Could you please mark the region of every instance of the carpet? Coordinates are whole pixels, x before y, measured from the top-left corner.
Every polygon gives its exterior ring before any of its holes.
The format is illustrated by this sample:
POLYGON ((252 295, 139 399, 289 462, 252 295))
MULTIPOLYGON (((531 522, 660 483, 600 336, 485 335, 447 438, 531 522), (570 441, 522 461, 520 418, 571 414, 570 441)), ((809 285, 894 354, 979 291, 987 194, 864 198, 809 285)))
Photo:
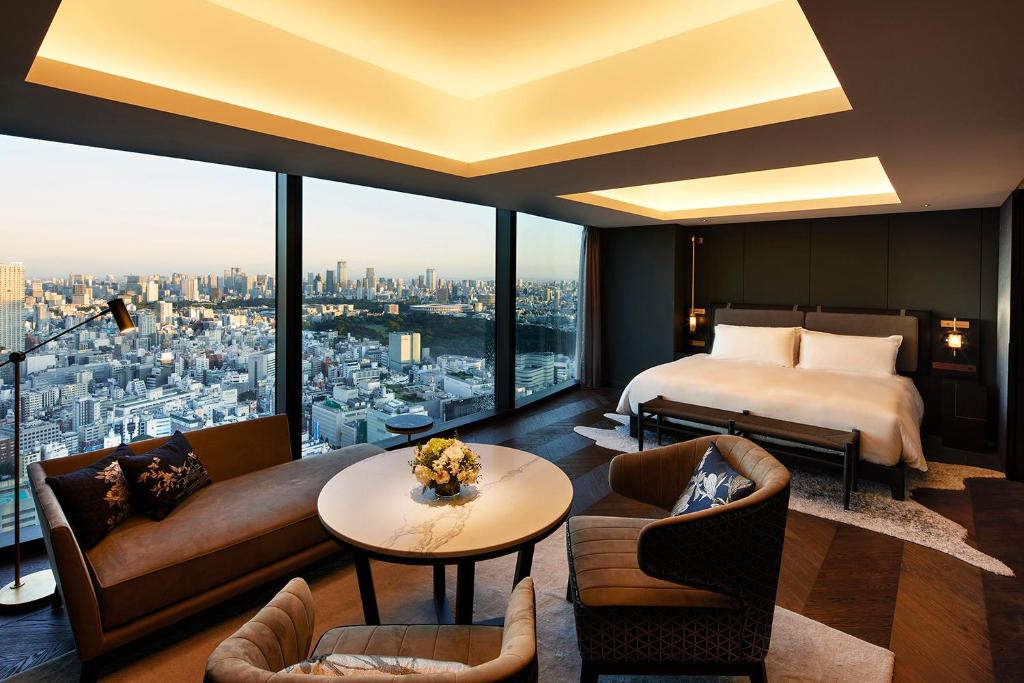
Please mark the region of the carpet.
MULTIPOLYGON (((796 511, 860 527, 937 550, 994 574, 1013 577, 1014 573, 1005 563, 980 551, 965 541, 969 533, 964 527, 908 497, 906 501, 892 500, 889 487, 862 479, 858 491, 853 493, 850 510, 843 509, 841 480, 837 475, 793 468, 790 508, 796 511)), ((993 470, 969 466, 930 462, 928 471, 907 470, 907 489, 934 489, 961 490, 965 488, 964 481, 970 478, 1004 478, 1004 474, 993 470)), ((604 416, 620 424, 612 429, 577 426, 575 432, 593 440, 600 446, 617 452, 637 452, 637 440, 629 435, 628 416, 609 413, 604 416)))
MULTIPOLYGON (((767 667, 770 681, 886 683, 892 679, 894 660, 892 652, 782 608, 777 608, 767 667)), ((139 652, 122 658, 103 670, 101 680, 119 683, 172 683, 201 680, 207 655, 259 609, 249 606, 225 617, 201 618, 158 639, 144 640, 139 652)), ((545 683, 577 681, 580 666, 571 604, 564 600, 567 572, 564 526, 536 547, 533 569, 537 597, 540 680, 545 683)), ((429 623, 434 619, 430 594, 431 569, 376 562, 372 563, 382 619, 390 623, 429 623)), ((334 626, 362 622, 355 572, 349 561, 339 559, 302 574, 310 583, 316 604, 316 635, 334 626)), ((511 556, 479 563, 477 569, 474 619, 478 622, 502 617, 512 582, 515 558, 511 556)), ((78 664, 73 654, 52 661, 9 679, 12 683, 77 680, 78 664)), ((602 677, 602 683, 633 681, 746 681, 746 678, 712 677, 675 678, 665 677, 602 677)), ((448 584, 450 592, 455 584, 454 569, 449 569, 448 584)), ((259 603, 268 602, 274 590, 268 590, 259 603)))

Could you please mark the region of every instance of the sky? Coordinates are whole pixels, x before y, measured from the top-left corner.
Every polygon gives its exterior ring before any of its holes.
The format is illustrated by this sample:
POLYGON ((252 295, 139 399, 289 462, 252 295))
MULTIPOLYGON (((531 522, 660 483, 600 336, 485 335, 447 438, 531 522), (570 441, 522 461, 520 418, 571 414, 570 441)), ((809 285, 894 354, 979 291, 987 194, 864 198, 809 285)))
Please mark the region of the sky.
MULTIPOLYGON (((274 177, 272 173, 206 163, 5 136, 0 137, 0 262, 23 261, 27 277, 56 277, 71 273, 102 274, 219 273, 233 265, 249 273, 272 273, 274 265, 274 177)), ((410 277, 435 267, 440 278, 494 278, 494 208, 307 178, 304 184, 304 272, 333 269, 337 260, 347 260, 351 280, 364 276, 366 267, 374 267, 377 277, 410 277)), ((527 279, 576 279, 578 272, 580 227, 521 214, 519 218, 518 276, 527 279)))

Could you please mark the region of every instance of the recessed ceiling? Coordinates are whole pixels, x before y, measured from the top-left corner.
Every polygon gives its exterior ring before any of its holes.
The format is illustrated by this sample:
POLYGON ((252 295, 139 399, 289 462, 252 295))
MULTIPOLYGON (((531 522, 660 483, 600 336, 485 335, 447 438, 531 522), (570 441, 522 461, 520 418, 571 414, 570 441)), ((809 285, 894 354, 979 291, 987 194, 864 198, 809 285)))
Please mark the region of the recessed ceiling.
MULTIPOLYGON (((559 162, 469 178, 351 151, 345 144, 314 144, 306 140, 345 135, 308 125, 293 136, 227 123, 238 107, 209 99, 214 115, 180 114, 174 92, 150 86, 168 99, 166 108, 118 102, 120 77, 103 75, 111 97, 76 92, 84 84, 69 81, 69 89, 42 86, 26 80, 48 35, 60 13, 73 10, 80 0, 34 0, 0 5, 0 133, 282 172, 507 208, 579 224, 615 227, 663 222, 643 215, 560 197, 592 191, 732 175, 878 156, 902 203, 742 214, 728 218, 675 219, 678 223, 757 221, 999 206, 1024 177, 1024 89, 1021 85, 1019 26, 1024 25, 1024 3, 1014 0, 973 3, 951 0, 882 3, 859 0, 798 0, 801 9, 853 108, 838 113, 799 118, 647 146, 597 154, 559 162)), ((402 28, 421 20, 414 12, 421 4, 439 12, 437 22, 461 33, 487 32, 502 45, 499 53, 533 54, 513 30, 513 22, 539 36, 553 34, 588 44, 619 39, 594 27, 611 19, 633 30, 651 2, 597 1, 560 12, 563 2, 486 3, 501 26, 493 30, 485 15, 446 11, 446 2, 416 3, 384 2, 391 10, 380 22, 402 28), (538 20, 513 20, 515 7, 538 20)), ((166 25, 184 56, 207 49, 195 26, 181 27, 172 16, 166 25)), ((571 111, 612 111, 625 97, 618 81, 571 111)), ((112 19, 110 35, 130 34, 137 20, 127 14, 112 19)), ((167 6, 190 18, 193 1, 134 3, 140 7, 167 6)), ((257 21, 259 7, 247 3, 249 16, 212 4, 211 8, 268 26, 273 18, 257 21)), ((268 75, 285 68, 282 51, 266 47, 268 75)), ((267 6, 296 7, 292 16, 310 15, 305 1, 267 2, 267 6)), ((98 17, 116 15, 105 0, 88 3, 98 17)), ((375 153, 387 145, 349 135, 345 142, 362 141, 375 153)), ((618 42, 616 56, 647 50, 618 42)), ((557 147, 536 153, 556 160, 568 152, 557 147)), ((316 34, 292 36, 325 50, 316 34)), ((356 0, 324 3, 360 10, 356 0)), ((744 51, 747 43, 729 43, 725 53, 744 51)), ((403 67, 395 62, 379 69, 388 75, 403 67)), ((280 116, 247 112, 280 125, 280 116)), ((424 118, 424 114, 408 107, 402 116, 424 118)), ((479 44, 469 59, 487 59, 479 44)), ((720 1, 708 0, 700 5, 718 8, 720 1)), ((618 146, 634 142, 611 136, 618 146)), ((711 59, 703 60, 707 68, 719 68, 711 59)), ((724 127, 721 115, 708 119, 724 127)), ((484 172, 479 164, 464 172, 484 172)), ((373 33, 388 35, 376 24, 373 33)))
POLYGON ((678 220, 836 208, 896 204, 900 201, 879 159, 872 157, 702 178, 682 180, 564 195, 562 198, 618 210, 660 220, 678 220))
POLYGON ((850 110, 849 102, 797 0, 649 0, 639 3, 616 0, 538 0, 509 3, 481 3, 468 0, 388 2, 365 0, 177 0, 172 3, 126 0, 63 0, 33 63, 26 81, 456 175, 471 177, 655 145, 850 110))

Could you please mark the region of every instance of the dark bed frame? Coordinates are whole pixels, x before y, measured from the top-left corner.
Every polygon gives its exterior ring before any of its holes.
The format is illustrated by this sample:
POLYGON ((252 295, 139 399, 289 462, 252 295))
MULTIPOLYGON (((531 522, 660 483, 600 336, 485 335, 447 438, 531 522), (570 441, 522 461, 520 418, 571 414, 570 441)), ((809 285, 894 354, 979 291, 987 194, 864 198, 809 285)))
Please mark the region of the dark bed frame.
MULTIPOLYGON (((897 369, 900 374, 913 378, 926 375, 931 355, 931 311, 892 309, 868 309, 814 306, 778 306, 728 303, 712 305, 709 350, 713 344, 714 324, 719 323, 738 325, 780 327, 805 326, 807 314, 824 313, 810 329, 843 334, 859 334, 865 336, 886 336, 890 334, 904 334, 904 342, 897 360, 897 369), (886 317, 893 317, 890 324, 886 317)), ((896 466, 885 466, 860 460, 857 464, 857 478, 873 480, 888 485, 894 499, 905 500, 905 485, 906 468, 902 460, 896 466)), ((808 461, 820 461, 820 452, 793 444, 760 444, 781 459, 798 459, 808 461)), ((719 431, 684 424, 664 422, 662 430, 691 438, 720 433, 719 431)), ((630 414, 630 435, 638 436, 638 416, 630 414)))

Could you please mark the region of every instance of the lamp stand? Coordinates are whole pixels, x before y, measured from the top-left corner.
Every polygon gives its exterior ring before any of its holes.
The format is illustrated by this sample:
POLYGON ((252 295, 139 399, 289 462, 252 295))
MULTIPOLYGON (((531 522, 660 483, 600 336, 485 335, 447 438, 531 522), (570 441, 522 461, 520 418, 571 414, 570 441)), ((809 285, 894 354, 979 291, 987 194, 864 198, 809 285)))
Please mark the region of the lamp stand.
POLYGON ((21 386, 20 375, 21 364, 31 352, 108 313, 112 315, 121 334, 134 331, 136 327, 122 299, 116 298, 107 302, 107 307, 97 313, 24 351, 10 351, 7 361, 0 363, 0 368, 11 363, 14 367, 15 406, 14 411, 15 428, 14 507, 14 538, 15 572, 14 581, 0 589, 0 610, 8 608, 25 608, 53 598, 56 606, 60 596, 55 593, 56 585, 52 570, 41 571, 22 577, 21 572, 20 529, 20 492, 21 457, 20 440, 21 418, 20 390, 21 386))
POLYGON ((56 589, 55 579, 52 570, 45 570, 33 573, 26 576, 21 575, 20 503, 20 478, 22 457, 20 447, 21 412, 20 395, 21 380, 20 375, 21 362, 26 358, 25 353, 16 351, 9 354, 7 362, 13 364, 14 386, 14 512, 14 568, 15 572, 14 581, 0 589, 0 609, 26 609, 51 600, 56 589))

